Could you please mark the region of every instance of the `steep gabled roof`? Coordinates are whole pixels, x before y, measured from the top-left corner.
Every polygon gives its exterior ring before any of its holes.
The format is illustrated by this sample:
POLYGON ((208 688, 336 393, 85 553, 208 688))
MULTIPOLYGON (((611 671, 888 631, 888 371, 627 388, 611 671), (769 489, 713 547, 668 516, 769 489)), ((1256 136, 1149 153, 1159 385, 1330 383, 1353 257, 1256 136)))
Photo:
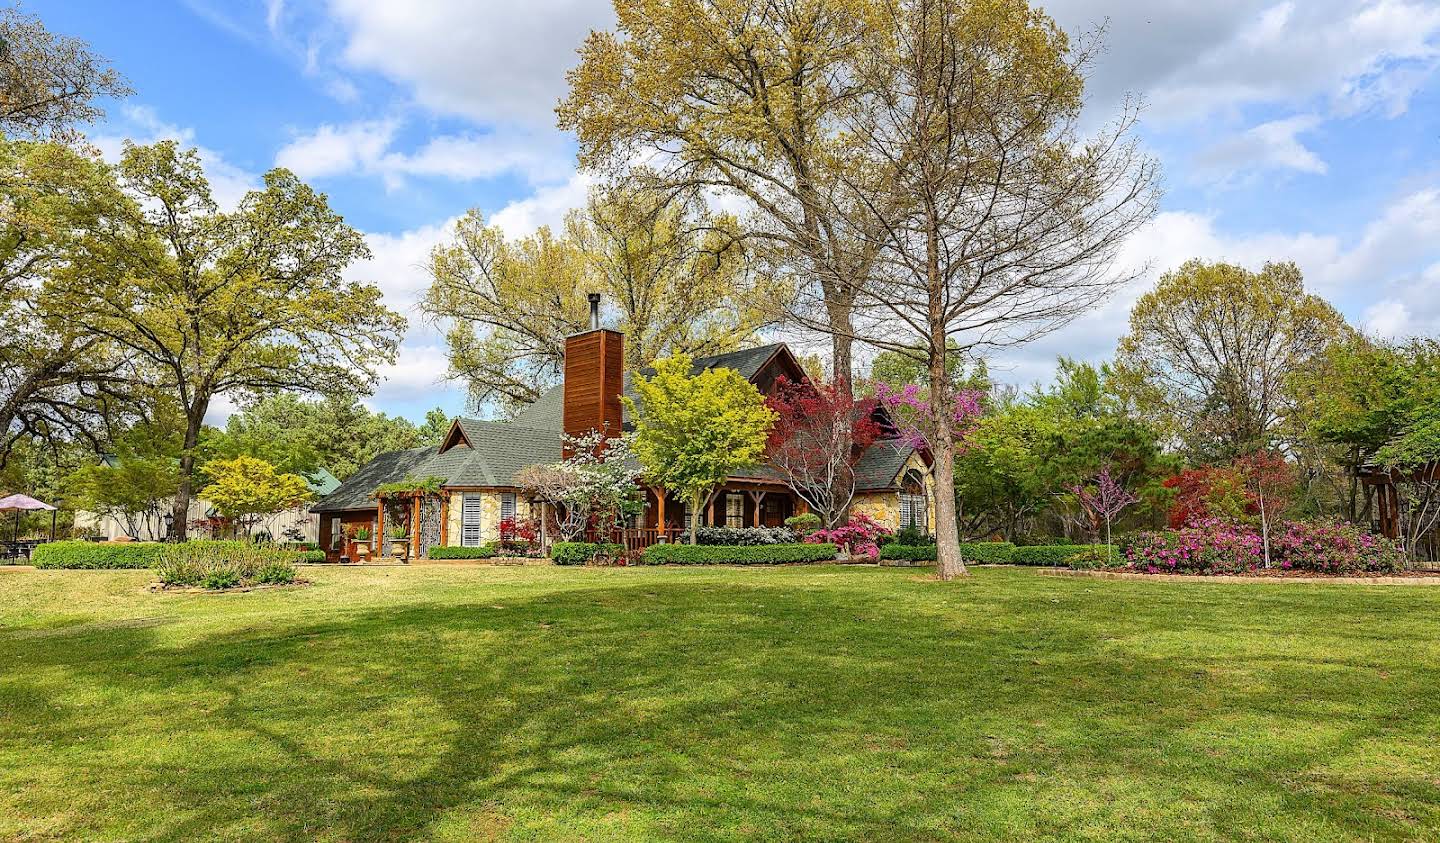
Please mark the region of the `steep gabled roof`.
POLYGON ((443 452, 432 446, 382 454, 364 466, 329 495, 310 507, 313 512, 351 511, 373 507, 372 491, 381 484, 415 478, 441 477, 446 487, 469 486, 492 487, 512 486, 515 472, 529 465, 555 463, 561 459, 561 438, 558 431, 531 429, 511 423, 461 419, 456 422, 470 444, 453 444, 443 452))
POLYGON ((902 471, 911 456, 918 449, 907 443, 896 440, 881 440, 873 443, 863 452, 855 467, 856 479, 856 489, 860 491, 876 491, 898 488, 902 471))

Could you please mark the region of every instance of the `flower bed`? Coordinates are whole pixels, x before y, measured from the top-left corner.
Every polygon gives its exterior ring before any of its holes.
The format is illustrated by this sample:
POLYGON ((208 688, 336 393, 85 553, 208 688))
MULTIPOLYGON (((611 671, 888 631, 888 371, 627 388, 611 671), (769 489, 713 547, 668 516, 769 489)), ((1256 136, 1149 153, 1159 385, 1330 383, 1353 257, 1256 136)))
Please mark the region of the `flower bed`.
POLYGON ((892 535, 894 531, 864 514, 852 514, 845 525, 835 528, 818 530, 807 535, 804 539, 805 543, 834 545, 846 551, 853 557, 872 560, 880 558, 880 542, 892 535))
POLYGON ((208 590, 223 590, 253 587, 259 585, 281 585, 295 582, 294 552, 240 541, 217 541, 201 540, 163 546, 154 566, 162 583, 168 587, 196 587, 208 590))
POLYGON ((668 544, 651 545, 637 561, 641 564, 655 565, 664 564, 701 565, 710 564, 755 565, 833 562, 838 552, 836 545, 827 543, 803 543, 799 544, 735 546, 668 544))
MULTIPOLYGON (((1264 571, 1264 549, 1261 535, 1250 525, 1211 518, 1181 529, 1138 533, 1130 537, 1124 551, 1126 566, 1136 572, 1212 575, 1251 575, 1264 571)), ((1354 525, 1332 522, 1290 522, 1279 526, 1271 541, 1271 570, 1281 572, 1305 572, 1324 575, 1354 575, 1397 572, 1407 567, 1404 553, 1393 541, 1367 533, 1354 525)))

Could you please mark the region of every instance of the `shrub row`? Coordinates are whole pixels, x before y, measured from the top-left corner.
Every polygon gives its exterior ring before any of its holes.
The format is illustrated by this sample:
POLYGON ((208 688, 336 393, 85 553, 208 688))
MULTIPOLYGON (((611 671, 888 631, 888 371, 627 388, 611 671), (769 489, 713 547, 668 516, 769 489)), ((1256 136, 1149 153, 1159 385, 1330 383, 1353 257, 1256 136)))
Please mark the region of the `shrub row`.
POLYGON ((315 549, 307 549, 305 550, 295 550, 287 551, 295 563, 317 564, 326 562, 326 555, 323 550, 315 549))
POLYGON ((1071 545, 1040 545, 1016 547, 1011 558, 1011 564, 1020 565, 1058 567, 1066 566, 1074 556, 1090 556, 1096 554, 1108 554, 1107 545, 1071 545))
MULTIPOLYGON (((968 563, 981 564, 1005 564, 1010 562, 1017 549, 1013 544, 1006 542, 979 542, 961 544, 962 558, 968 563)), ((934 543, 917 545, 892 543, 881 546, 880 560, 923 561, 932 562, 937 560, 937 547, 934 543)))
MULTIPOLYGON (((1124 562, 1137 571, 1153 573, 1239 574, 1256 570, 1264 564, 1264 541, 1253 526, 1211 518, 1181 529, 1135 533, 1127 539, 1124 562)), ((1370 534, 1351 524, 1320 522, 1288 522, 1272 533, 1271 561, 1275 568, 1338 575, 1393 572, 1404 569, 1408 563, 1402 548, 1392 540, 1370 534)))
POLYGON ((294 582, 296 574, 293 560, 296 552, 242 541, 221 541, 199 540, 162 546, 154 565, 161 581, 169 585, 194 586, 212 590, 220 590, 266 584, 286 584, 294 582))
POLYGON ((554 563, 558 565, 583 565, 588 563, 598 555, 616 556, 624 553, 625 547, 619 544, 580 542, 558 542, 551 546, 550 556, 554 563))
POLYGON ((164 546, 155 542, 100 543, 81 541, 60 541, 40 544, 34 548, 31 561, 37 568, 52 569, 140 569, 153 567, 164 546))
POLYGON ((746 527, 742 528, 724 527, 700 527, 697 531, 697 544, 704 545, 746 546, 798 543, 800 537, 790 527, 746 527))
POLYGON ((492 543, 479 546, 438 546, 430 548, 426 556, 431 559, 490 559, 498 554, 492 543))
POLYGON ((646 549, 641 560, 642 564, 656 565, 663 564, 698 565, 713 564, 758 565, 797 563, 815 563, 833 561, 839 549, 833 544, 785 544, 746 546, 688 545, 684 544, 656 544, 646 549))

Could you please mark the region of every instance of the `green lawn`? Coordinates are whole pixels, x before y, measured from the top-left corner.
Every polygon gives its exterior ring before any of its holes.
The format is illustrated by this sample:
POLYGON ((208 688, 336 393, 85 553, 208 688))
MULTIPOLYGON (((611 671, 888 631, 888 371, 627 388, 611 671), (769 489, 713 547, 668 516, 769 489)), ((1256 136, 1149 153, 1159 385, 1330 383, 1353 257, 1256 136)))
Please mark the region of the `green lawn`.
POLYGON ((241 840, 706 839, 1434 839, 1440 835, 1440 590, 1417 587, 1174 584, 1043 578, 1030 569, 987 569, 949 586, 903 569, 804 567, 747 570, 420 567, 306 570, 311 588, 229 595, 150 594, 148 572, 0 571, 0 839, 241 840))

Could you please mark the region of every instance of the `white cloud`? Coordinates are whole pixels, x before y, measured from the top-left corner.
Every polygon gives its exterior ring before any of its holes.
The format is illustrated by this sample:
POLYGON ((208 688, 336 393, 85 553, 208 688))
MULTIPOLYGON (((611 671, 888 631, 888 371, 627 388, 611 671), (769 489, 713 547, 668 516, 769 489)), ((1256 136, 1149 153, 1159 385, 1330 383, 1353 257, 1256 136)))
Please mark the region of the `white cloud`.
POLYGON ((1150 106, 1146 118, 1159 121, 1195 119, 1215 114, 1233 114, 1247 105, 1302 105, 1318 99, 1338 114, 1377 108, 1392 116, 1405 112, 1412 95, 1440 63, 1440 5, 1422 0, 1309 0, 1277 3, 1272 0, 1236 0, 1204 3, 1191 0, 1113 0, 1102 5, 1092 0, 1051 0, 1044 7, 1073 33, 1103 22, 1107 25, 1106 52, 1098 61, 1089 91, 1100 111, 1110 111, 1126 91, 1145 95, 1150 106))
POLYGON ((1220 230, 1214 216, 1175 211, 1163 213, 1129 241, 1118 263, 1130 268, 1150 267, 1143 277, 1067 327, 1030 345, 997 355, 993 365, 1000 380, 1023 385, 1052 377, 1055 357, 1062 355, 1092 361, 1109 358, 1128 327, 1128 313, 1136 300, 1151 288, 1161 274, 1192 258, 1229 261, 1255 270, 1267 261, 1294 260, 1304 271, 1307 289, 1330 299, 1356 324, 1390 337, 1417 333, 1440 334, 1440 189, 1424 189, 1399 198, 1363 229, 1360 237, 1348 245, 1332 234, 1263 232, 1234 235, 1220 230))
POLYGON ((538 136, 529 132, 508 130, 433 137, 413 153, 394 150, 400 123, 395 119, 364 121, 339 126, 327 124, 294 139, 277 153, 276 164, 293 170, 304 179, 353 174, 380 176, 392 190, 410 176, 471 180, 491 179, 509 172, 519 173, 530 185, 562 180, 573 171, 573 158, 563 138, 553 132, 538 136))
POLYGON ((329 10, 344 32, 343 60, 354 68, 376 71, 411 89, 417 102, 438 113, 463 115, 485 124, 515 124, 548 128, 554 124, 553 107, 565 89, 564 72, 575 63, 575 52, 590 29, 610 27, 613 17, 608 0, 531 0, 524 2, 457 0, 329 0, 329 10))
POLYGON ((1320 124, 1320 118, 1314 115, 1301 115, 1261 124, 1224 140, 1200 154, 1198 161, 1201 168, 1232 177, 1245 172, 1272 169, 1290 170, 1321 175, 1329 171, 1326 163, 1301 143, 1297 136, 1314 129, 1320 124))
POLYGON ((583 206, 595 179, 583 173, 575 173, 567 182, 538 190, 530 197, 510 203, 492 216, 489 222, 501 228, 510 239, 531 235, 542 226, 549 226, 554 230, 559 228, 569 210, 583 206))

